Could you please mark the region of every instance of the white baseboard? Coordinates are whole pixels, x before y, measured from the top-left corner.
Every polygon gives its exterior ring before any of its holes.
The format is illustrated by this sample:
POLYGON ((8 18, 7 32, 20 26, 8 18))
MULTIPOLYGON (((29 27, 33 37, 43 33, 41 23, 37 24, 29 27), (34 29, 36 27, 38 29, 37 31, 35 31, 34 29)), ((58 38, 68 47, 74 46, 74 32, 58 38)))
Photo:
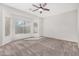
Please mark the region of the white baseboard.
POLYGON ((60 40, 64 40, 67 41, 74 42, 78 43, 78 40, 72 40, 64 38, 60 38, 54 37, 44 36, 42 37, 53 38, 60 40))
POLYGON ((25 40, 38 40, 42 38, 43 37, 32 37, 24 39, 25 40))

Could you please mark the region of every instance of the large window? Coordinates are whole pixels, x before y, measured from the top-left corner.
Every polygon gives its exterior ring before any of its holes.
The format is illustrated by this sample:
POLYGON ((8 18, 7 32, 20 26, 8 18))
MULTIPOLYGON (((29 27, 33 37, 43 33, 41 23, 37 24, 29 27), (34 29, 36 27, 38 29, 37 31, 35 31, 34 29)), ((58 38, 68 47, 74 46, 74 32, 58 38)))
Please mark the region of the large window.
POLYGON ((31 28, 30 21, 25 18, 23 18, 19 17, 21 18, 17 17, 15 19, 15 33, 18 34, 26 34, 31 32, 31 28))
POLYGON ((15 33, 17 34, 24 33, 24 24, 25 24, 23 20, 16 20, 15 23, 15 33))
POLYGON ((31 26, 29 21, 25 21, 24 32, 25 33, 30 33, 31 31, 31 26))

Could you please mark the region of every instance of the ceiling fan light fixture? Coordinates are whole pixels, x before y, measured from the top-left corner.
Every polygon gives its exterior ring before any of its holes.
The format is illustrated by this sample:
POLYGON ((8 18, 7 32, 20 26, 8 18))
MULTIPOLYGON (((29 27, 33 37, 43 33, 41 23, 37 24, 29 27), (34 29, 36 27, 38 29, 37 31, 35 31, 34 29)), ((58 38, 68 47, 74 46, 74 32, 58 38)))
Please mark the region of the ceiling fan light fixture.
POLYGON ((40 14, 42 14, 42 11, 40 11, 40 14))
POLYGON ((31 5, 33 6, 37 9, 33 10, 33 13, 35 11, 39 11, 41 15, 43 11, 50 11, 50 9, 44 7, 48 4, 46 3, 42 3, 38 4, 40 6, 38 6, 34 4, 31 5))

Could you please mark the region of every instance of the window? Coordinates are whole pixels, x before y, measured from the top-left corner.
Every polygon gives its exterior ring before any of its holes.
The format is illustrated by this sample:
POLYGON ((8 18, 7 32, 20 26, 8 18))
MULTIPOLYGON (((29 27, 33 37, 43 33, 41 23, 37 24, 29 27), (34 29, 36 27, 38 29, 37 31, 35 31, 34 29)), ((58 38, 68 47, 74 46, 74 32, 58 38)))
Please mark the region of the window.
POLYGON ((17 17, 15 19, 15 33, 18 34, 26 34, 31 32, 31 24, 30 26, 31 23, 29 22, 32 22, 26 19, 27 18, 23 18, 19 17, 21 18, 17 17))
POLYGON ((10 17, 6 17, 5 22, 5 36, 9 36, 10 34, 10 17))
POLYGON ((39 32, 37 30, 38 25, 35 21, 34 26, 34 33, 35 33, 39 32))

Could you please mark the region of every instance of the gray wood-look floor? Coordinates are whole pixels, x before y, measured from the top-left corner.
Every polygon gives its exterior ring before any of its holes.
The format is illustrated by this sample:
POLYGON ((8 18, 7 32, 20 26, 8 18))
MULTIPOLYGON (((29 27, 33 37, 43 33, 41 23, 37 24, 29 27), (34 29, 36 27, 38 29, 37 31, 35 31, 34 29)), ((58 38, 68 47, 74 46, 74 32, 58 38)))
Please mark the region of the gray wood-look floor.
POLYGON ((26 39, 19 40, 12 42, 9 43, 1 47, 0 48, 0 55, 3 56, 78 56, 79 54, 79 49, 77 45, 77 43, 66 41, 54 39, 52 38, 53 39, 49 38, 42 38, 39 40, 24 40, 26 39))

